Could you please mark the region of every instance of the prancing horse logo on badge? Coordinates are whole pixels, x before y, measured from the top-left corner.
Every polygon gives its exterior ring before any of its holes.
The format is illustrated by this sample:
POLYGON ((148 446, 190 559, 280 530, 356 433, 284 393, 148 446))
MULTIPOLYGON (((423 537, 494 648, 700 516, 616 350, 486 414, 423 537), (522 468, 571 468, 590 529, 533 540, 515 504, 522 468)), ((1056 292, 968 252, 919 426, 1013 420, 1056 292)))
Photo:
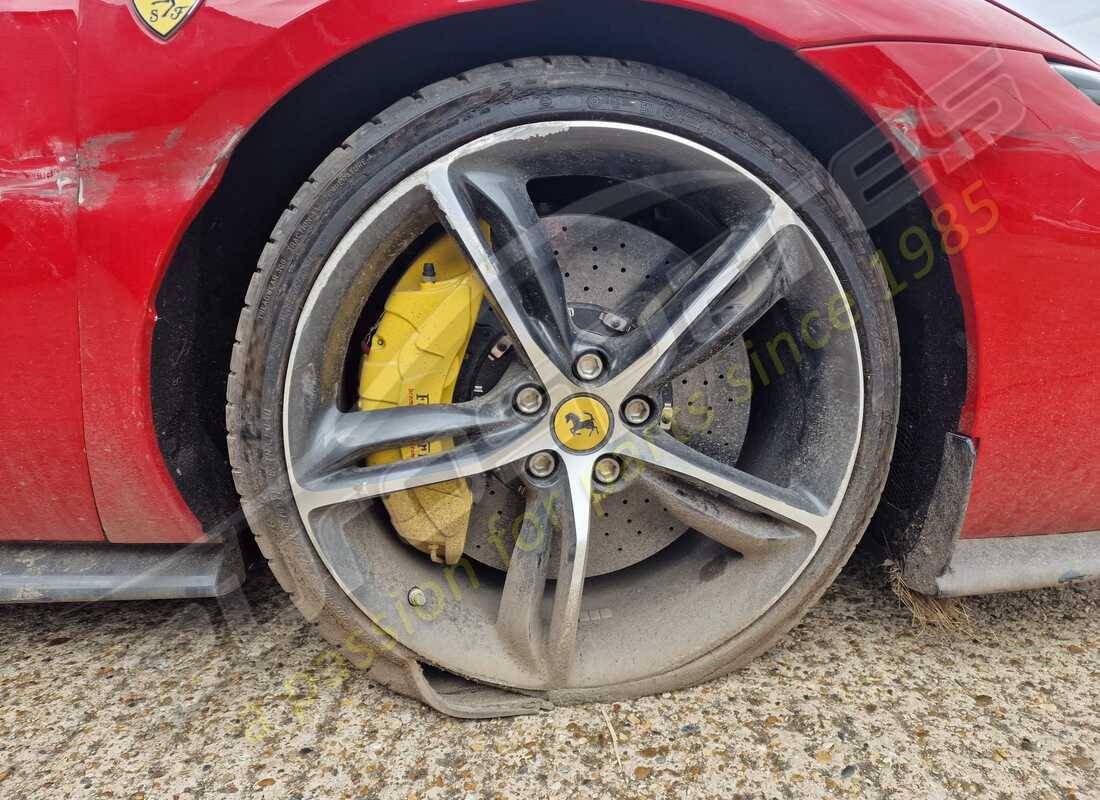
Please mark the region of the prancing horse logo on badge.
POLYGON ((131 6, 139 20, 147 30, 163 41, 169 39, 192 15, 203 0, 130 0, 131 6))
POLYGON ((569 413, 565 415, 565 420, 570 426, 572 436, 579 436, 583 431, 588 431, 590 435, 598 435, 599 431, 594 416, 588 412, 584 412, 586 419, 582 420, 574 413, 569 413))
POLYGON ((587 452, 599 448, 607 439, 613 423, 609 409, 603 401, 591 395, 579 394, 568 398, 559 405, 552 416, 551 427, 555 438, 561 445, 574 452, 587 452))

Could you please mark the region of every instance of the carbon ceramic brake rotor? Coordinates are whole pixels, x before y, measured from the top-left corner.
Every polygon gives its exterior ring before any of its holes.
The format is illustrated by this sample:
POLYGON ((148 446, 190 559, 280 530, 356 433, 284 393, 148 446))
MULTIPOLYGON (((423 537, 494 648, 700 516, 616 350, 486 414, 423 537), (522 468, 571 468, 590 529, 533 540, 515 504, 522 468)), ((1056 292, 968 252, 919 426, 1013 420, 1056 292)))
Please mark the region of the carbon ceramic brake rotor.
MULTIPOLYGON (((654 294, 668 286, 667 271, 687 256, 669 241, 645 229, 624 221, 589 215, 555 215, 543 220, 563 274, 566 296, 575 324, 605 334, 615 335, 616 315, 637 307, 638 292, 654 294)), ((670 403, 675 413, 672 431, 700 451, 731 464, 736 462, 748 430, 748 408, 736 402, 725 379, 727 372, 737 364, 747 376, 749 362, 744 342, 739 340, 681 376, 662 390, 662 401, 670 403)), ((665 548, 689 529, 638 481, 632 481, 629 464, 624 487, 607 495, 596 494, 586 576, 593 577, 620 570, 645 560, 665 548)), ((480 480, 470 481, 475 498, 464 554, 483 564, 504 571, 525 508, 521 482, 492 472, 480 480)), ((551 563, 558 563, 558 538, 551 547, 551 563)))

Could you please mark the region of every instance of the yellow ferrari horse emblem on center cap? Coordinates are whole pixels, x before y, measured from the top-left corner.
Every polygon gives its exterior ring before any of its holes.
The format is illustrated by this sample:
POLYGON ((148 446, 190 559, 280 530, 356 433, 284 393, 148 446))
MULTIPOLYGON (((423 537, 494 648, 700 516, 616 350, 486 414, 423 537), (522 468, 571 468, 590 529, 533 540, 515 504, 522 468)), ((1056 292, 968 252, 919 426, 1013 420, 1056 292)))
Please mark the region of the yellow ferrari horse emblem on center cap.
POLYGON ((131 0, 132 7, 137 17, 149 31, 162 40, 166 40, 172 36, 194 12, 200 4, 202 0, 131 0))
POLYGON ((556 438, 565 448, 578 452, 590 451, 602 445, 610 433, 611 415, 606 405, 596 397, 585 395, 578 395, 565 400, 558 408, 553 417, 553 430, 556 438))

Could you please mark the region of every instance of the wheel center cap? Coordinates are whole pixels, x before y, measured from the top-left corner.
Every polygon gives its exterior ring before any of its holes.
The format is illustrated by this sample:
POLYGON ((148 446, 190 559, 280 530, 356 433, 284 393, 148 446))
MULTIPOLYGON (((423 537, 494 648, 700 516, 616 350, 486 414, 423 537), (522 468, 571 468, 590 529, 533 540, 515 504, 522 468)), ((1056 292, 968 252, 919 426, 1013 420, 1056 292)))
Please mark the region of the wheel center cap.
POLYGON ((591 451, 599 447, 607 440, 612 424, 612 415, 606 404, 597 397, 590 395, 574 395, 561 403, 555 411, 552 418, 552 429, 555 439, 565 448, 575 452, 584 452, 591 451))

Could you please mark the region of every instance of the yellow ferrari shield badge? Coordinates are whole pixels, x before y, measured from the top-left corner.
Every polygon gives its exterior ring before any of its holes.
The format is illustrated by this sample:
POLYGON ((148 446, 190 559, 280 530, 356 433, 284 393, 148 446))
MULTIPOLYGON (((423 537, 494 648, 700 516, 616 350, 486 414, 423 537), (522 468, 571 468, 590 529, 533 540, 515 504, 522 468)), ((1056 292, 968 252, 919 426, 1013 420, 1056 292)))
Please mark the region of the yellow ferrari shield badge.
POLYGON ((138 18, 148 30, 162 40, 167 40, 189 19, 200 4, 202 0, 129 0, 138 18))
POLYGON ((576 452, 590 451, 600 446, 607 438, 611 425, 611 416, 606 406, 597 398, 587 395, 578 395, 568 399, 561 404, 555 413, 552 426, 555 437, 565 447, 576 452))

